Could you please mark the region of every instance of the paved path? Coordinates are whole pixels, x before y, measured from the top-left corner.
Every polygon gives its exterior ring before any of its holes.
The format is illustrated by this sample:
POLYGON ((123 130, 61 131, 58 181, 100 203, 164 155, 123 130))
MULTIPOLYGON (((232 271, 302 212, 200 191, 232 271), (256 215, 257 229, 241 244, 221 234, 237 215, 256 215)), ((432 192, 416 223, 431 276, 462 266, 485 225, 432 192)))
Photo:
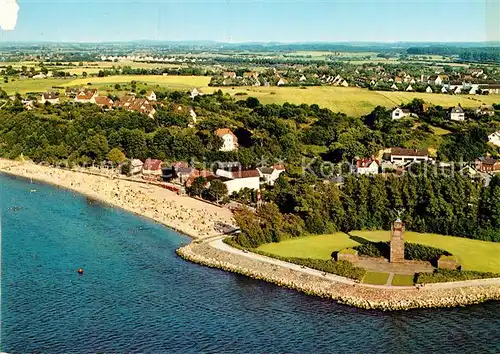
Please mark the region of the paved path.
MULTIPOLYGON (((276 265, 304 273, 320 277, 330 280, 334 282, 371 288, 396 290, 411 289, 415 289, 415 286, 405 286, 377 285, 359 283, 351 279, 332 274, 326 273, 310 268, 302 268, 302 266, 272 258, 249 252, 246 252, 232 247, 223 242, 221 238, 210 242, 209 243, 210 246, 220 250, 249 258, 276 265)), ((490 278, 488 279, 481 279, 443 283, 426 284, 421 287, 421 289, 450 289, 464 287, 477 286, 500 285, 500 278, 490 278)))
POLYGON ((387 280, 385 285, 389 286, 392 285, 392 282, 395 274, 393 273, 389 273, 389 276, 387 280))

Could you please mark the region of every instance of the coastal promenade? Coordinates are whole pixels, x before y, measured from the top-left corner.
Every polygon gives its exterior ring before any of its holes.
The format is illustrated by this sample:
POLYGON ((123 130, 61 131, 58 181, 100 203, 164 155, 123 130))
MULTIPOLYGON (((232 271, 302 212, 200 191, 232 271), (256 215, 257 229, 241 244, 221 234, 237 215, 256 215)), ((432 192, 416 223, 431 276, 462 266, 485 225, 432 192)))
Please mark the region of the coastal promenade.
POLYGON ((108 177, 96 174, 37 165, 29 162, 22 162, 0 159, 0 172, 16 176, 43 182, 72 190, 91 198, 154 220, 189 236, 195 239, 201 239, 219 234, 214 228, 215 223, 233 224, 232 212, 228 209, 219 207, 187 196, 180 196, 169 190, 150 184, 137 182, 112 176, 108 177))
POLYGON ((414 308, 455 307, 479 303, 490 300, 500 300, 500 282, 499 278, 437 284, 428 284, 419 288, 411 286, 376 285, 359 283, 350 279, 293 264, 268 257, 240 250, 223 243, 222 239, 213 239, 206 242, 195 242, 178 249, 177 253, 186 260, 207 266, 217 268, 273 283, 283 287, 290 288, 308 294, 332 299, 345 304, 366 309, 389 310, 406 310, 414 308))

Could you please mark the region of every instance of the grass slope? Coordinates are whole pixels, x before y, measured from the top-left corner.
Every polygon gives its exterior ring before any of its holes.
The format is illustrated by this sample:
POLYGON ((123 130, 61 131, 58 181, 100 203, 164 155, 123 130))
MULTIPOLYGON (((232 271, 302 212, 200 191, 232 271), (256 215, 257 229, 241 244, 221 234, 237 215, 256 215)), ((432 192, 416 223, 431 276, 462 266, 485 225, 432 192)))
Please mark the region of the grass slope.
MULTIPOLYGON (((457 237, 439 235, 435 234, 422 234, 414 232, 405 232, 405 240, 409 242, 418 243, 444 249, 460 258, 464 270, 470 270, 486 272, 500 272, 500 243, 481 241, 457 237)), ((266 244, 259 247, 258 249, 269 253, 287 257, 330 259, 332 252, 340 250, 347 247, 352 247, 360 244, 354 240, 356 236, 371 241, 388 241, 390 238, 390 231, 355 231, 351 233, 354 239, 350 238, 346 233, 339 233, 328 235, 311 236, 289 240, 278 243, 266 244)))

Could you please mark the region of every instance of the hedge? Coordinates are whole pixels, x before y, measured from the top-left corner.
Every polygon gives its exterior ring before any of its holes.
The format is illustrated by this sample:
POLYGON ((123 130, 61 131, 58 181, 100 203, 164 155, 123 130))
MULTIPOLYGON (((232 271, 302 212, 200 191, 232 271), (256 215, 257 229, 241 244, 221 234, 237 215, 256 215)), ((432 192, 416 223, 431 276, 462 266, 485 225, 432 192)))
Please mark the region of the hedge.
MULTIPOLYGON (((404 258, 408 260, 414 260, 434 262, 442 256, 449 256, 453 255, 445 250, 425 245, 413 243, 405 243, 405 253, 404 258)), ((358 246, 352 247, 357 250, 359 255, 371 257, 383 257, 388 259, 390 256, 390 242, 370 242, 358 246)))
POLYGON ((467 271, 461 270, 437 269, 432 273, 418 273, 416 282, 417 284, 432 283, 439 283, 457 281, 463 281, 476 279, 480 279, 493 278, 500 277, 500 274, 488 272, 467 271))

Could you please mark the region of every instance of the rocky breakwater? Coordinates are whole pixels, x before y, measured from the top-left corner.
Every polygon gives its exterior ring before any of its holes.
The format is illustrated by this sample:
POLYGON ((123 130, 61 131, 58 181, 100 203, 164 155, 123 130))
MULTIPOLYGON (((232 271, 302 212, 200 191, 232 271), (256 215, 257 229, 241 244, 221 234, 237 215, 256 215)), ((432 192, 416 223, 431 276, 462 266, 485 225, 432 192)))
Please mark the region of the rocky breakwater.
POLYGON ((332 299, 344 304, 365 309, 372 309, 388 311, 421 308, 456 307, 479 303, 490 300, 500 300, 500 285, 495 285, 438 289, 429 287, 416 288, 380 287, 361 284, 346 284, 326 279, 320 275, 314 275, 249 257, 220 250, 213 247, 208 243, 198 243, 194 242, 177 250, 177 254, 186 260, 202 265, 229 271, 256 279, 263 280, 280 286, 297 290, 309 295, 313 295, 332 299))

